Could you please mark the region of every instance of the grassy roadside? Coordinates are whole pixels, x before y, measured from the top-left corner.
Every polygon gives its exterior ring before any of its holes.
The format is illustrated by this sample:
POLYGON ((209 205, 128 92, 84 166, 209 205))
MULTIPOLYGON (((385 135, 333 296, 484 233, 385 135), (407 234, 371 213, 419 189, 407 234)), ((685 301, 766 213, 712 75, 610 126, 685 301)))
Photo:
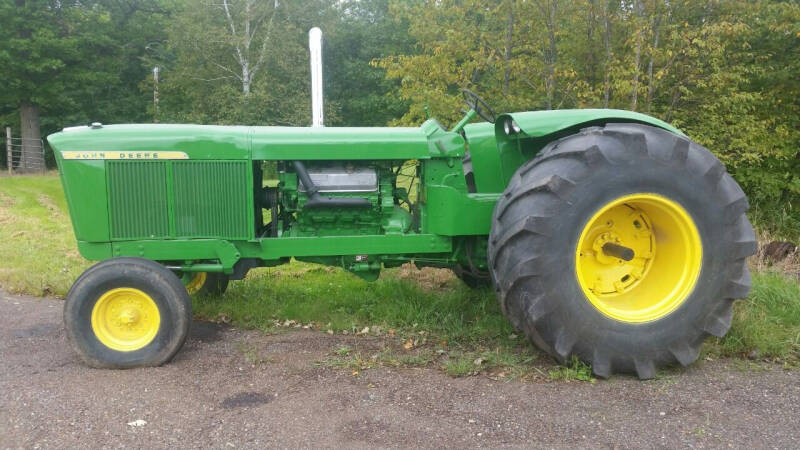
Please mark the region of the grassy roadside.
MULTIPOLYGON (((376 354, 363 354, 353 349, 334 352, 324 363, 358 370, 380 364, 396 366, 436 365, 453 376, 481 372, 511 377, 523 377, 540 370, 534 361, 546 358, 513 330, 501 313, 491 290, 470 290, 446 270, 416 270, 410 267, 386 270, 376 282, 368 283, 339 269, 299 263, 284 266, 253 271, 244 282, 234 282, 222 299, 195 298, 194 305, 196 317, 272 332, 303 326, 334 333, 380 336, 388 342, 386 349, 376 354)), ((56 176, 40 177, 0 177, 0 272, 0 287, 9 291, 40 295, 64 296, 74 279, 89 265, 77 252, 60 183, 56 176)), ((754 273, 752 292, 749 299, 736 305, 733 327, 726 338, 710 340, 704 349, 708 357, 738 357, 782 362, 795 366, 800 363, 800 282, 765 269, 754 273)), ((546 369, 549 378, 590 379, 590 369, 575 361, 568 368, 546 369)))
POLYGON ((73 282, 90 264, 78 253, 60 181, 57 176, 21 176, 17 177, 0 177, 0 286, 12 292, 22 292, 34 295, 49 295, 64 296, 73 282))

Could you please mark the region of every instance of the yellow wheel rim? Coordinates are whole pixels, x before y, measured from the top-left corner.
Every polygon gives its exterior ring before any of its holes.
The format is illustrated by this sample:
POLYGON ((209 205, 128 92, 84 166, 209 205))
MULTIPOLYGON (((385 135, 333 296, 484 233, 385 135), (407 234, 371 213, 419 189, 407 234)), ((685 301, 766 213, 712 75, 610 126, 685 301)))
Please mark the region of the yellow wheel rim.
POLYGON ((197 272, 193 277, 186 285, 187 292, 190 294, 194 294, 200 291, 206 281, 207 277, 207 272, 197 272))
POLYGON ((93 308, 91 318, 92 328, 99 341, 111 349, 124 352, 134 351, 146 347, 155 337, 160 327, 160 315, 157 305, 149 295, 137 289, 129 288, 117 288, 107 292, 100 297, 93 308))
POLYGON ((576 274, 581 288, 589 302, 603 314, 619 321, 637 323, 657 320, 674 311, 691 293, 697 281, 702 263, 702 245, 698 231, 691 217, 681 205, 661 195, 641 193, 624 196, 605 205, 588 220, 580 236, 576 250, 576 274))

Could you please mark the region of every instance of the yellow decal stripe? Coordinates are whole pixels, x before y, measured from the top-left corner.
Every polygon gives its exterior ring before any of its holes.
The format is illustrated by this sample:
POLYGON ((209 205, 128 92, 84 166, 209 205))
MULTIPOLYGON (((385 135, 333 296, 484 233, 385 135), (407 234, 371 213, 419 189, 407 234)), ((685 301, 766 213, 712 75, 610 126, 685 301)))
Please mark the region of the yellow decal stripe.
POLYGON ((189 159, 185 152, 169 151, 138 151, 120 152, 98 151, 65 151, 61 153, 63 159, 68 160, 156 160, 179 159, 189 159))

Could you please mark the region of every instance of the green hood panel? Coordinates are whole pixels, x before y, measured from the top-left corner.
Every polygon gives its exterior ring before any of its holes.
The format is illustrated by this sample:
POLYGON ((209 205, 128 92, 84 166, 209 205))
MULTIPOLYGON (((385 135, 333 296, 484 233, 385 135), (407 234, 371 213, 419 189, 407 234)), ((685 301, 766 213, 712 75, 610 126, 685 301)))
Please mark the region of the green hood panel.
MULTIPOLYGON (((265 127, 147 124, 127 125, 106 125, 99 127, 74 127, 48 136, 48 141, 56 151, 58 159, 65 152, 79 152, 88 159, 111 159, 112 152, 116 158, 123 156, 133 159, 149 159, 158 152, 182 152, 190 159, 323 160, 425 159, 430 157, 431 147, 428 136, 432 132, 425 127, 386 127, 382 128, 328 127, 320 128, 298 127, 265 127), (101 157, 97 158, 96 152, 107 152, 101 157)), ((454 134, 451 138, 460 138, 454 134)))
POLYGON ((302 127, 252 127, 252 142, 253 160, 360 160, 393 159, 422 159, 430 157, 428 138, 421 127, 322 127, 318 128, 302 127))
POLYGON ((511 117, 520 127, 523 133, 529 137, 540 137, 583 124, 589 125, 593 123, 607 123, 616 121, 623 122, 633 122, 647 124, 662 128, 676 134, 683 135, 678 129, 663 121, 647 115, 631 111, 611 109, 573 109, 569 110, 555 110, 501 114, 496 121, 496 132, 498 136, 504 135, 503 122, 506 117, 511 117))
POLYGON ((119 157, 121 152, 127 159, 152 159, 153 153, 164 152, 182 152, 192 159, 249 159, 249 127, 239 126, 172 125, 160 124, 127 124, 125 125, 104 125, 96 128, 90 127, 78 127, 66 128, 61 132, 48 136, 48 141, 54 149, 57 157, 65 156, 65 152, 80 152, 76 159, 80 159, 83 154, 90 159, 114 159, 109 157, 113 152, 119 157), (105 152, 105 157, 95 158, 95 152, 105 152))

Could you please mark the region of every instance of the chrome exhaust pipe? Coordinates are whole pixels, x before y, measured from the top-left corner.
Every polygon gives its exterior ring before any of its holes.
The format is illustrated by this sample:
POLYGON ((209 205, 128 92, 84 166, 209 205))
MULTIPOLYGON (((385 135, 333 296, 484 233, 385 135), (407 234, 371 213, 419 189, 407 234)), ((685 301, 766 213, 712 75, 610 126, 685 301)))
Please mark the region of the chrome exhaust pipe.
POLYGON ((323 127, 323 97, 322 74, 322 32, 319 27, 314 27, 309 32, 310 67, 311 73, 312 114, 312 127, 323 127))

